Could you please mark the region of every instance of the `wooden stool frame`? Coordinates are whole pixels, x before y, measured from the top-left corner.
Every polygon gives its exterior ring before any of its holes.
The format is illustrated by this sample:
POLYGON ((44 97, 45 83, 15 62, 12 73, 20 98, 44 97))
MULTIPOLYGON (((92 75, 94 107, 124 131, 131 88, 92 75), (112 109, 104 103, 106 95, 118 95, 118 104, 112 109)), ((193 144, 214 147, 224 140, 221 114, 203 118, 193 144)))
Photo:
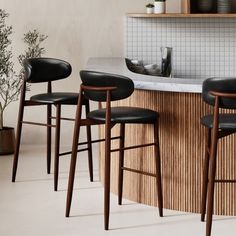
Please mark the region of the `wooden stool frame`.
POLYGON ((69 177, 68 186, 66 208, 66 217, 69 217, 70 213, 74 182, 76 164, 77 156, 77 145, 79 137, 80 131, 80 127, 87 124, 93 125, 97 125, 104 124, 104 122, 99 122, 89 119, 81 120, 82 110, 82 106, 84 98, 84 92, 89 91, 106 92, 106 106, 105 129, 105 165, 104 200, 104 226, 105 230, 109 229, 110 201, 110 162, 111 152, 119 152, 119 165, 118 198, 118 203, 122 204, 123 176, 123 171, 130 171, 141 174, 152 176, 156 178, 157 192, 158 198, 159 214, 162 218, 163 214, 163 198, 162 194, 161 173, 161 166, 159 146, 158 127, 158 119, 154 124, 154 142, 146 144, 127 147, 124 147, 125 139, 125 123, 121 123, 120 128, 120 147, 117 149, 111 149, 111 131, 112 127, 117 123, 111 123, 111 97, 112 91, 116 90, 116 87, 101 87, 85 86, 82 84, 80 88, 80 93, 78 102, 76 115, 72 148, 72 152, 69 177), (124 151, 127 150, 137 148, 147 147, 150 146, 154 146, 155 156, 155 164, 156 174, 149 173, 138 170, 133 169, 124 167, 124 151))
POLYGON ((219 104, 221 98, 227 98, 236 99, 236 94, 228 93, 224 93, 213 91, 209 93, 215 97, 215 101, 213 117, 213 128, 208 130, 207 134, 207 138, 205 154, 205 159, 203 175, 202 199, 201 214, 201 221, 204 221, 206 212, 206 208, 207 208, 206 231, 206 236, 210 236, 212 227, 212 220, 214 201, 214 189, 215 183, 236 183, 236 180, 215 180, 216 172, 217 148, 218 140, 231 134, 236 133, 236 130, 223 130, 219 129, 219 111, 220 107, 219 104))

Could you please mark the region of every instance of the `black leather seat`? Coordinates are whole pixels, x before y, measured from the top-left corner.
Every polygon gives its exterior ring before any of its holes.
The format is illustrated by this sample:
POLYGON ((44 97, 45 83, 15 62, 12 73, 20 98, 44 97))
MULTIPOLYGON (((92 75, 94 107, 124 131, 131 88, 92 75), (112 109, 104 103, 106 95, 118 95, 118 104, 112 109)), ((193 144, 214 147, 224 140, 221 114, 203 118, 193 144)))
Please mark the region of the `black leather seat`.
MULTIPOLYGON (((205 126, 207 129, 205 141, 206 142, 205 155, 203 176, 202 193, 201 221, 204 221, 207 207, 206 236, 211 236, 212 219, 214 204, 214 187, 216 180, 216 171, 219 168, 224 168, 224 166, 217 167, 217 153, 218 140, 226 137, 232 134, 236 133, 236 114, 229 113, 226 109, 223 114, 219 112, 221 112, 220 108, 227 109, 236 110, 236 78, 210 78, 205 80, 203 84, 202 94, 204 102, 214 107, 213 113, 205 116, 201 118, 201 124, 205 126)), ((217 182, 224 183, 228 181, 217 179, 217 182)))
MULTIPOLYGON (((73 143, 68 186, 67 195, 66 216, 69 217, 71 205, 76 167, 77 155, 77 144, 79 139, 81 123, 94 125, 101 124, 105 124, 105 139, 99 140, 100 141, 105 141, 105 152, 104 161, 104 227, 107 231, 109 227, 110 201, 110 187, 111 153, 115 152, 119 152, 118 183, 118 202, 120 206, 122 204, 124 171, 128 171, 141 174, 155 177, 156 181, 159 211, 159 215, 163 217, 163 203, 161 173, 161 163, 159 145, 159 116, 158 112, 144 108, 134 107, 111 107, 111 101, 118 101, 130 97, 134 91, 134 84, 132 80, 123 76, 111 74, 92 71, 81 71, 80 74, 82 82, 77 108, 74 131, 73 143), (150 147, 153 146, 154 156, 155 174, 128 167, 125 166, 125 150, 130 150, 140 148, 150 147), (125 147, 125 130, 126 124, 138 124, 139 127, 142 124, 150 124, 153 128, 153 142, 139 145, 125 147), (82 120, 82 103, 84 98, 90 100, 100 102, 106 102, 105 107, 107 108, 92 111, 87 113, 86 119, 82 120), (120 131, 118 137, 111 137, 111 130, 115 125, 119 125, 120 131), (111 140, 119 139, 119 148, 112 149, 111 140)), ((143 137, 140 137, 140 141, 144 139, 143 137)))
MULTIPOLYGON (((22 124, 38 125, 47 127, 47 173, 50 174, 51 170, 51 139, 52 134, 51 129, 55 126, 55 140, 54 163, 54 190, 57 191, 58 187, 59 165, 59 157, 70 154, 67 152, 60 153, 60 144, 61 122, 62 119, 61 114, 62 105, 77 105, 79 95, 78 93, 60 92, 52 92, 52 82, 68 78, 71 75, 72 69, 71 65, 65 61, 53 58, 31 58, 24 61, 24 80, 22 86, 20 105, 18 119, 18 123, 16 137, 16 141, 14 158, 12 176, 12 181, 15 182, 17 169, 21 137, 22 124), (47 106, 47 123, 41 123, 28 121, 24 121, 23 116, 25 107, 36 106, 42 106, 47 106), (26 99, 26 83, 30 83, 35 85, 39 83, 47 83, 47 93, 36 94, 30 97, 30 99, 26 99), (56 112, 55 117, 52 114, 52 108, 56 107, 56 112), (55 118, 55 124, 51 120, 55 118)), ((90 180, 93 181, 92 147, 91 142, 91 127, 87 124, 87 149, 81 149, 88 151, 88 156, 90 180)), ((90 110, 88 100, 84 99, 82 102, 86 115, 90 110)), ((67 120, 71 119, 65 118, 67 120)))
MULTIPOLYGON (((219 117, 219 129, 236 130, 236 115, 234 114, 220 114, 219 117)), ((205 126, 210 129, 213 128, 213 115, 208 115, 201 118, 201 124, 205 126)))
MULTIPOLYGON (((152 110, 142 108, 130 107, 113 107, 115 108, 111 108, 111 122, 114 123, 152 123, 156 121, 158 117, 158 113, 152 110)), ((95 110, 87 114, 87 117, 92 120, 101 121, 105 122, 106 118, 106 109, 98 109, 100 110, 95 110)))
POLYGON ((76 105, 78 101, 78 98, 79 94, 77 93, 71 93, 57 92, 55 93, 48 93, 38 94, 31 97, 30 100, 36 102, 48 104, 57 104, 72 105, 76 105))

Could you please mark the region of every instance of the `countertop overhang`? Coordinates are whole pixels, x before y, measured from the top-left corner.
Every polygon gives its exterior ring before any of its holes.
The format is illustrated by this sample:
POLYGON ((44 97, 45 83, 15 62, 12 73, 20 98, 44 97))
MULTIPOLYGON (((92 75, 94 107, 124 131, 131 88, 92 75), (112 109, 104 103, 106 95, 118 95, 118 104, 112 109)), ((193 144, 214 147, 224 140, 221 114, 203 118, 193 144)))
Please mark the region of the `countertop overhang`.
POLYGON ((136 89, 143 90, 162 91, 171 92, 194 93, 202 93, 202 87, 203 79, 198 79, 176 78, 169 78, 154 76, 145 75, 139 74, 132 72, 128 69, 124 58, 90 58, 87 63, 86 70, 108 73, 116 74, 120 75, 125 76, 133 80, 136 89))

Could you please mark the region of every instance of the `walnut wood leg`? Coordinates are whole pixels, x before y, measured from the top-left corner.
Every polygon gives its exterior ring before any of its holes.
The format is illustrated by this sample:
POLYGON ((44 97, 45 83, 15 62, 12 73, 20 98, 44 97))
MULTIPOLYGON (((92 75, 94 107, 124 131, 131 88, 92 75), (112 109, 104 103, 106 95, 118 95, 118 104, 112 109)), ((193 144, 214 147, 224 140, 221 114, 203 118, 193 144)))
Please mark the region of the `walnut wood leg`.
MULTIPOLYGON (((216 154, 212 159, 212 155, 210 158, 210 168, 208 188, 207 208, 207 219, 206 232, 206 236, 210 236, 211 235, 212 221, 213 210, 214 202, 214 186, 216 170, 216 154)), ((215 144, 212 148, 216 150, 217 149, 217 145, 215 144)))
POLYGON ((51 168, 51 126, 49 126, 52 124, 51 119, 52 113, 52 109, 51 105, 47 105, 47 125, 49 125, 47 128, 47 173, 50 174, 51 168))
MULTIPOLYGON (((90 181, 93 182, 93 161, 92 152, 92 148, 91 139, 92 141, 91 134, 91 126, 86 126, 87 135, 87 139, 88 145, 87 144, 88 150, 88 161, 89 171, 90 177, 90 181)), ((90 112, 89 101, 88 102, 85 106, 86 111, 86 115, 90 112)))
MULTIPOLYGON (((108 230, 109 228, 109 223, 110 205, 110 137, 108 136, 109 132, 110 131, 107 131, 105 149, 105 175, 104 192, 104 214, 105 230, 108 230)), ((108 129, 108 126, 107 127, 108 129)))
POLYGON ((110 99, 110 92, 107 92, 106 114, 105 133, 105 170, 104 193, 104 226, 105 230, 108 230, 109 228, 109 223, 110 205, 110 159, 111 151, 110 153, 111 147, 111 118, 110 99))
POLYGON ((12 178, 12 182, 15 182, 16 178, 17 169, 18 165, 19 152, 21 139, 22 125, 23 115, 23 111, 22 114, 19 114, 19 119, 17 127, 16 138, 16 143, 14 155, 13 165, 12 178))
POLYGON ((122 169, 124 165, 124 150, 121 149, 124 148, 125 138, 125 124, 120 124, 120 148, 121 150, 119 152, 119 169, 118 186, 118 204, 121 205, 122 205, 123 186, 123 180, 124 170, 122 169))
POLYGON ((54 168, 54 191, 57 191, 58 187, 58 183, 59 167, 59 159, 60 141, 60 136, 61 118, 61 105, 57 104, 59 105, 56 105, 56 122, 55 139, 55 151, 54 168))
POLYGON ((155 144, 154 148, 155 156, 156 174, 156 180, 157 190, 158 200, 159 214, 161 218, 163 215, 163 196, 162 191, 161 174, 161 167, 160 150, 159 139, 159 135, 158 120, 154 125, 154 140, 155 144))
POLYGON ((211 141, 211 129, 208 129, 206 134, 206 138, 205 155, 204 163, 203 178, 202 194, 201 209, 201 221, 204 222, 206 210, 207 191, 208 182, 209 168, 209 153, 211 141))
POLYGON ((80 92, 80 94, 79 101, 77 107, 75 123, 74 127, 74 131, 72 149, 71 160, 70 167, 68 185, 67 195, 66 210, 66 217, 69 217, 72 199, 73 190, 75 173, 77 156, 77 149, 79 137, 80 129, 81 112, 82 108, 82 96, 80 92))
POLYGON ((214 202, 214 186, 216 170, 216 161, 217 151, 218 135, 219 115, 219 97, 216 97, 215 100, 214 114, 213 125, 212 133, 211 137, 212 137, 211 143, 210 158, 209 173, 209 177, 207 203, 207 212, 206 231, 206 236, 210 236, 211 235, 212 221, 213 210, 214 202))
POLYGON ((16 144, 15 149, 13 162, 12 177, 12 182, 15 182, 16 178, 17 169, 18 165, 19 152, 20 148, 21 137, 22 129, 22 124, 24 112, 24 103, 25 97, 26 83, 24 82, 22 86, 22 88, 20 102, 18 117, 17 131, 16 134, 16 144))

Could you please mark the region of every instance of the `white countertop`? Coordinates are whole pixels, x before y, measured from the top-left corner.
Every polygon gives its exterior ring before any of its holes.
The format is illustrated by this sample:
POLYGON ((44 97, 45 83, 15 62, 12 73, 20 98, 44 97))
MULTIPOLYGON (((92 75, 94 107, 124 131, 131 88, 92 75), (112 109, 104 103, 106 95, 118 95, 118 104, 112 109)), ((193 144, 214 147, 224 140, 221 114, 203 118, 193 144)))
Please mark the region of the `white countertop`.
POLYGON ((197 79, 175 78, 169 78, 153 76, 137 74, 132 72, 128 69, 126 65, 125 58, 90 58, 87 63, 86 70, 88 70, 100 72, 111 73, 120 75, 125 76, 133 80, 135 87, 135 89, 146 90, 162 91, 175 92, 198 93, 202 93, 202 85, 203 79, 197 79))

